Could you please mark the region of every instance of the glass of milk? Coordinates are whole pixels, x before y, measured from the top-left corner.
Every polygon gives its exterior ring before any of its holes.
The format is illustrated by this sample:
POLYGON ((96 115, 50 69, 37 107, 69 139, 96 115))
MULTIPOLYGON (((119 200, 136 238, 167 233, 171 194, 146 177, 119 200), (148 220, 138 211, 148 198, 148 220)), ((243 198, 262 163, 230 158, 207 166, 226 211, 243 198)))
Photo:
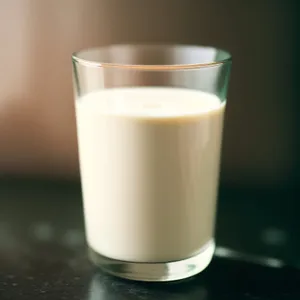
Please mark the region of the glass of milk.
POLYGON ((190 277, 204 270, 211 261, 215 247, 214 232, 223 122, 231 63, 231 56, 225 51, 209 47, 192 46, 124 45, 114 45, 106 47, 83 50, 73 54, 73 76, 81 175, 87 243, 92 262, 108 273, 128 279, 146 281, 171 281, 190 277))

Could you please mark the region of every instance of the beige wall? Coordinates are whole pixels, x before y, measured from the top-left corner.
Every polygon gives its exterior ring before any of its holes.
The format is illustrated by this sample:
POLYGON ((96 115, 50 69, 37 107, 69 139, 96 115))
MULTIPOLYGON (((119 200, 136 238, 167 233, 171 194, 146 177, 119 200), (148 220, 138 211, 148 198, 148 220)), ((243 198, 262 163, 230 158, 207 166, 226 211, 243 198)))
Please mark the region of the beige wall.
POLYGON ((257 181, 263 183, 280 183, 290 176, 296 157, 294 142, 296 134, 293 94, 295 88, 292 81, 293 45, 293 24, 295 20, 290 2, 268 0, 266 1, 212 0, 208 1, 142 0, 0 0, 0 174, 23 173, 69 176, 76 176, 78 172, 76 139, 72 96, 70 55, 72 51, 81 48, 109 43, 136 42, 163 42, 208 44, 228 49, 233 55, 233 70, 228 102, 228 107, 225 132, 222 179, 227 182, 240 183, 257 181))

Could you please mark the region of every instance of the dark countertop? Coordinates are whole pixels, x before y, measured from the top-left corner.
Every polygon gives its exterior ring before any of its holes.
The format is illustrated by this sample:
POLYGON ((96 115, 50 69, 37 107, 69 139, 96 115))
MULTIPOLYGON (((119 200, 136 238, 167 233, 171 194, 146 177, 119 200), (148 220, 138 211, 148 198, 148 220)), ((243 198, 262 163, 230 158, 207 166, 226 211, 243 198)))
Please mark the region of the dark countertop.
POLYGON ((287 191, 235 190, 221 189, 217 229, 217 247, 216 255, 209 267, 202 273, 183 282, 158 284, 131 282, 114 278, 95 270, 87 260, 85 247, 80 189, 78 183, 13 179, 0 179, 0 300, 29 299, 61 300, 65 299, 96 300, 111 299, 118 300, 145 299, 182 300, 249 299, 273 300, 300 299, 300 259, 298 255, 300 251, 299 235, 300 231, 300 223, 296 214, 299 210, 299 205, 292 193, 287 191))

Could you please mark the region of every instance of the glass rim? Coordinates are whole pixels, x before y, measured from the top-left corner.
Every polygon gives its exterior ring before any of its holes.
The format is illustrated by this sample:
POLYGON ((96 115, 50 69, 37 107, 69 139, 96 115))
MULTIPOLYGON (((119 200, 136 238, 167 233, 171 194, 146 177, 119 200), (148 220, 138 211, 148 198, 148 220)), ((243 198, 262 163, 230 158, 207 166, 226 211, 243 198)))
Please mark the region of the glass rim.
POLYGON ((228 51, 218 48, 211 46, 207 46, 184 44, 118 44, 113 44, 106 46, 85 48, 78 51, 72 53, 72 58, 73 62, 89 67, 102 68, 127 69, 145 71, 156 71, 187 70, 214 67, 230 63, 232 59, 231 55, 228 51), (121 63, 105 62, 94 60, 87 59, 80 57, 83 53, 92 50, 96 51, 107 50, 113 49, 115 47, 130 47, 134 49, 138 49, 154 47, 164 49, 196 49, 200 51, 207 50, 211 50, 219 52, 217 53, 222 53, 223 57, 222 59, 214 60, 206 62, 199 62, 184 64, 135 64, 121 63))

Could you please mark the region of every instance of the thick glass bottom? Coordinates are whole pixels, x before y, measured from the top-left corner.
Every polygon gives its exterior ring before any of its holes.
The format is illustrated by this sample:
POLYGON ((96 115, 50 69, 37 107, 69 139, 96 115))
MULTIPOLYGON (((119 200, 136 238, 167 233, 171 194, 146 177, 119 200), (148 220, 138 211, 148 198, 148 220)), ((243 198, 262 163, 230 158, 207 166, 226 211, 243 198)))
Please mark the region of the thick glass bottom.
POLYGON ((202 247, 197 255, 182 260, 169 262, 149 263, 144 263, 121 261, 108 258, 101 255, 94 251, 93 249, 89 248, 89 257, 94 264, 105 272, 115 276, 127 279, 139 281, 162 282, 179 280, 187 278, 199 273, 207 267, 212 259, 215 248, 214 239, 202 247))

